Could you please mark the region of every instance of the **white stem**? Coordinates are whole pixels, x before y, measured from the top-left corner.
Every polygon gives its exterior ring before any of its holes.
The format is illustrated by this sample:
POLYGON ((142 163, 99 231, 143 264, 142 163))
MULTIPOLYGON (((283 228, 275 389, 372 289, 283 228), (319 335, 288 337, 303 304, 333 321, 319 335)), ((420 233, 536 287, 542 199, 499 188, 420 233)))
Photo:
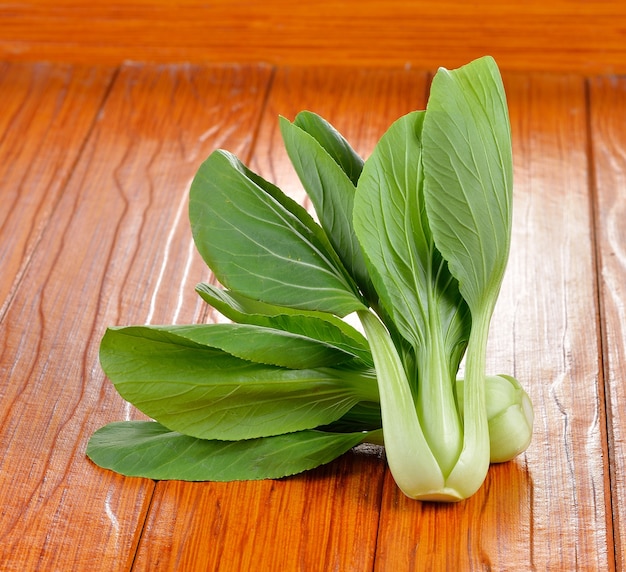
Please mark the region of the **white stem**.
POLYGON ((490 459, 490 448, 488 422, 485 401, 485 380, 486 346, 491 312, 483 312, 478 314, 478 319, 473 321, 467 348, 463 402, 464 406, 463 426, 464 432, 463 447, 457 463, 447 479, 447 485, 455 490, 466 499, 477 491, 484 481, 489 467, 490 459))
POLYGON ((369 311, 359 311, 358 315, 362 323, 370 345, 376 369, 379 388, 384 439, 387 459, 393 477, 400 489, 409 497, 426 500, 459 500, 457 496, 446 490, 443 475, 435 458, 429 448, 419 422, 408 380, 400 358, 389 334, 377 317, 369 311))

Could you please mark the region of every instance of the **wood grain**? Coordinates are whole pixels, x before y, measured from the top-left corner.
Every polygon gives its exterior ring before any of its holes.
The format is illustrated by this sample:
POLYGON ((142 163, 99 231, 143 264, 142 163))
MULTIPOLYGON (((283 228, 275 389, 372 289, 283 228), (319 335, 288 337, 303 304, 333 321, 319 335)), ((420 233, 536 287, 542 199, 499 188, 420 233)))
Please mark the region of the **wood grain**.
MULTIPOLYGON (((309 108, 331 120, 365 157, 393 119, 424 104, 428 74, 414 70, 354 68, 125 64, 117 70, 86 66, 0 63, 0 153, 1 195, 12 208, 0 211, 0 250, 9 270, 0 274, 0 289, 6 301, 0 320, 0 562, 1 570, 304 570, 308 571, 503 570, 625 570, 625 539, 623 373, 626 359, 624 224, 626 82, 611 76, 586 79, 579 75, 512 73, 505 75, 512 125, 515 172, 514 234, 510 262, 492 328, 488 357, 489 371, 515 374, 530 392, 536 411, 534 442, 524 455, 513 462, 491 467, 485 484, 473 498, 451 506, 409 501, 394 485, 379 448, 356 449, 327 466, 293 478, 247 483, 162 483, 121 477, 95 467, 84 456, 90 434, 105 422, 142 416, 122 401, 98 367, 97 348, 105 326, 115 324, 199 321, 207 311, 193 291, 194 283, 211 277, 193 248, 186 215, 187 187, 201 160, 216 147, 229 149, 301 202, 305 199, 280 143, 276 117, 309 108)), ((139 5, 110 5, 109 16, 115 18, 139 5)), ((605 3, 597 5, 598 13, 609 16, 605 3)))
POLYGON ((329 570, 361 571, 371 570, 374 557, 381 488, 380 474, 385 467, 378 450, 361 449, 349 453, 332 463, 303 475, 282 480, 253 482, 192 484, 171 482, 159 484, 135 562, 134 570, 186 570, 227 571, 280 570, 322 572, 329 570))
POLYGON ((603 397, 591 219, 588 185, 585 89, 582 79, 564 76, 514 75, 506 78, 513 135, 515 174, 513 242, 509 266, 492 325, 488 363, 490 372, 514 374, 527 388, 535 407, 535 435, 529 450, 518 459, 500 466, 492 466, 486 482, 474 497, 455 505, 444 507, 411 502, 398 492, 390 478, 385 483, 376 562, 376 570, 601 570, 612 568, 613 560, 603 397))
POLYGON ((509 335, 507 354, 513 349, 515 375, 530 384, 530 394, 536 409, 534 446, 530 447, 525 459, 531 480, 533 524, 530 533, 530 553, 536 568, 576 569, 613 569, 614 558, 608 474, 603 370, 602 365, 593 217, 589 192, 588 111, 585 85, 579 77, 534 75, 530 78, 513 77, 506 84, 509 91, 514 142, 513 147, 517 176, 512 258, 509 275, 496 324, 500 324, 499 336, 509 335))
POLYGON ((85 458, 86 441, 96 428, 109 421, 138 417, 104 379, 97 362, 98 343, 106 325, 124 322, 196 320, 201 308, 192 286, 208 272, 190 247, 191 239, 184 208, 188 184, 202 158, 220 142, 242 150, 251 144, 250 127, 257 124, 270 72, 264 68, 236 68, 152 67, 126 66, 120 72, 27 269, 0 325, 2 367, 0 501, 2 507, 0 559, 3 570, 121 570, 130 567, 155 486, 150 480, 126 479, 96 467, 85 458))
POLYGON ((17 287, 75 164, 107 90, 114 70, 109 68, 40 64, 18 65, 2 62, 0 66, 0 164, 0 260, 2 264, 3 279, 0 283, 0 318, 5 311, 11 296, 17 287))
POLYGON ((295 3, 290 0, 255 1, 147 0, 135 0, 123 3, 98 0, 87 3, 76 0, 21 0, 0 3, 0 57, 7 59, 47 59, 59 61, 120 63, 125 60, 170 62, 266 62, 279 65, 410 66, 429 69, 441 65, 454 67, 487 53, 494 55, 505 69, 602 72, 624 72, 626 68, 625 4, 619 1, 587 2, 583 0, 531 1, 522 2, 487 0, 479 3, 456 0, 437 2, 398 0, 383 2, 368 0, 341 2, 322 0, 295 3))
POLYGON ((626 115, 626 81, 622 78, 605 77, 590 79, 592 153, 595 190, 596 228, 598 255, 598 275, 600 286, 601 315, 603 330, 603 353, 608 412, 608 421, 612 483, 614 528, 618 569, 626 569, 626 474, 626 413, 623 406, 626 401, 626 387, 624 383, 624 373, 626 369, 626 153, 626 135, 623 128, 626 115))

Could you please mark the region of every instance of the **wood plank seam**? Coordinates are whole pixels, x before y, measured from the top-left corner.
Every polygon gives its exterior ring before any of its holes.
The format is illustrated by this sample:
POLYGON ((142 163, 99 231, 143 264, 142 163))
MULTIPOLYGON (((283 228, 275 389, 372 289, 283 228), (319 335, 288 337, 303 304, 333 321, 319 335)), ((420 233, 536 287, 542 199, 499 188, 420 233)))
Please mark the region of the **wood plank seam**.
POLYGON ((604 423, 600 426, 604 452, 606 456, 608 473, 605 478, 607 492, 606 497, 606 517, 607 533, 612 542, 613 548, 609 564, 611 570, 615 570, 616 564, 620 556, 620 538, 616 531, 620 529, 618 520, 619 514, 615 507, 617 503, 614 486, 615 480, 614 446, 612 445, 611 414, 612 405, 609 392, 605 389, 605 383, 609 376, 607 369, 608 365, 606 358, 607 345, 605 323, 603 316, 605 311, 600 280, 601 272, 601 258, 599 234, 599 205, 598 186, 596 182, 596 169, 595 152, 593 138, 593 119, 590 80, 590 76, 585 76, 586 131, 587 142, 589 205, 592 223, 590 230, 593 250, 594 283, 597 312, 596 327, 599 333, 598 338, 598 352, 600 363, 598 386, 600 393, 599 397, 604 407, 604 423))
POLYGON ((618 492, 619 484, 617 472, 618 468, 617 457, 618 453, 612 421, 616 418, 614 411, 618 405, 612 402, 611 393, 607 386, 611 378, 609 354, 610 350, 607 330, 608 308, 602 283, 603 269, 603 254, 601 248, 602 227, 600 199, 598 155, 599 153, 593 133, 599 128, 594 124, 595 108, 601 104, 595 101, 591 83, 597 81, 599 76, 586 76, 585 81, 586 86, 588 143, 590 208, 593 216, 593 222, 591 230, 594 244, 595 276, 598 313, 599 346, 598 350, 601 361, 602 386, 605 411, 604 439, 608 461, 608 485, 607 512, 611 518, 606 520, 613 542, 613 554, 612 569, 622 569, 625 557, 622 548, 622 537, 620 533, 622 529, 618 492))

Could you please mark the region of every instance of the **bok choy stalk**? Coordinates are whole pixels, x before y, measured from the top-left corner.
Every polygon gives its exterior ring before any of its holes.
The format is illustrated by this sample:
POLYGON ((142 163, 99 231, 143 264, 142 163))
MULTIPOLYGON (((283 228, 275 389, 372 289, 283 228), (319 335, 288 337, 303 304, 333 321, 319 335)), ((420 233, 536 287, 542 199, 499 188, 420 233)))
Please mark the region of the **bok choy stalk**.
POLYGON ((96 463, 124 474, 160 479, 225 480, 273 478, 289 475, 326 463, 362 442, 384 444, 392 474, 406 495, 425 500, 458 500, 472 495, 484 480, 489 463, 510 460, 528 447, 532 432, 532 405, 518 381, 507 376, 485 376, 485 349, 489 324, 507 262, 511 220, 511 155, 506 103, 497 67, 491 58, 484 58, 452 72, 441 70, 434 78, 426 111, 411 113, 394 122, 365 162, 330 124, 312 112, 301 112, 292 123, 281 117, 280 127, 289 157, 315 209, 319 225, 306 210, 224 150, 214 151, 201 166, 191 186, 189 213, 195 245, 221 285, 199 284, 196 292, 231 323, 108 328, 100 346, 102 368, 122 396, 156 421, 111 423, 93 434, 86 453, 96 463), (355 313, 360 319, 365 336, 343 319, 355 313), (465 379, 456 380, 465 356, 465 379))

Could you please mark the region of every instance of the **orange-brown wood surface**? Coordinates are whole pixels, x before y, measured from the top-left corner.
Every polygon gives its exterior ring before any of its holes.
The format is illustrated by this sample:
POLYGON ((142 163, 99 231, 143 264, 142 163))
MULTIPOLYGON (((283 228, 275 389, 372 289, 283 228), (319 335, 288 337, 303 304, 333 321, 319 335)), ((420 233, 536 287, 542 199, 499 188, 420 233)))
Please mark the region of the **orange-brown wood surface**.
POLYGON ((111 69, 38 64, 16 66, 4 63, 0 65, 0 156, 4 159, 0 165, 0 177, 2 181, 2 209, 0 213, 0 255, 4 277, 0 284, 0 313, 4 310, 12 288, 16 287, 76 161, 102 102, 112 75, 111 69))
POLYGON ((52 59, 56 61, 119 63, 125 60, 171 62, 264 62, 283 65, 327 64, 432 67, 442 65, 453 67, 487 53, 493 55, 506 69, 613 72, 626 70, 626 4, 620 0, 602 1, 574 0, 534 0, 518 1, 484 0, 480 2, 409 0, 351 0, 343 2, 324 0, 297 2, 290 0, 205 1, 201 0, 131 0, 126 2, 67 0, 0 0, 0 57, 7 59, 52 59))
POLYGON ((626 115, 626 82, 623 78, 603 77, 593 79, 590 88, 592 106, 591 110, 594 187, 596 199, 595 231, 597 238, 598 273, 602 314, 601 330, 603 338, 603 353, 609 434, 612 494, 617 562, 620 569, 626 569, 626 467, 626 386, 625 382, 626 362, 626 135, 623 128, 626 115))
POLYGON ((488 355, 489 371, 516 374, 535 403, 535 435, 529 450, 514 461, 491 467, 485 485, 469 500, 449 505, 411 501, 398 492, 379 447, 360 447, 326 466, 289 479, 238 483, 181 483, 122 477, 96 467, 84 455, 91 432, 109 421, 143 417, 119 397, 98 366, 98 344, 107 325, 137 323, 185 323, 213 318, 194 292, 194 284, 211 276, 194 250, 186 214, 188 185, 200 162, 216 147, 228 148, 301 202, 305 198, 281 146, 276 117, 308 108, 325 115, 366 157, 389 124, 403 113, 424 106, 431 70, 309 66, 128 64, 110 67, 12 62, 0 65, 0 257, 4 267, 0 281, 0 570, 43 570, 385 571, 436 570, 624 570, 625 530, 624 458, 625 280, 624 188, 626 184, 626 84, 615 77, 511 72, 505 74, 513 137, 515 178, 513 242, 509 266, 493 322, 488 355))

